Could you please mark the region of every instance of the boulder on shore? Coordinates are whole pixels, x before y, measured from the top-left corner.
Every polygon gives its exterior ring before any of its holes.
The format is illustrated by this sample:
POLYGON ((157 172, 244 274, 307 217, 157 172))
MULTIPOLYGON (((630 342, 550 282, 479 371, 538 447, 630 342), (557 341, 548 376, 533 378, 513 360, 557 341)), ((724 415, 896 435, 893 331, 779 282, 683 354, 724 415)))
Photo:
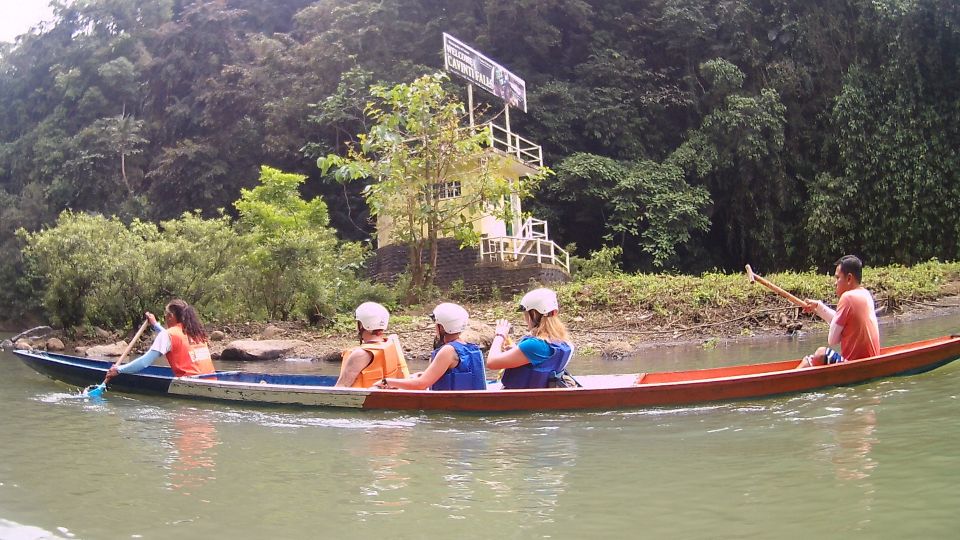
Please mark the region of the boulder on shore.
POLYGON ((118 341, 118 342, 111 344, 92 346, 85 351, 86 357, 117 357, 121 356, 126 348, 127 344, 125 341, 118 341))
POLYGON ((301 340, 236 340, 229 343, 220 355, 220 359, 225 360, 270 360, 280 358, 291 351, 299 347, 307 346, 309 344, 301 340))
POLYGON ((51 351, 63 351, 65 348, 65 346, 61 339, 54 337, 50 337, 46 342, 45 346, 46 350, 51 351))
POLYGON ((491 326, 482 322, 470 320, 467 327, 461 335, 461 339, 469 343, 475 343, 482 349, 489 349, 495 333, 495 329, 491 326))
POLYGON ((282 330, 276 326, 272 325, 268 325, 263 331, 261 335, 263 339, 267 340, 271 340, 277 337, 282 334, 282 330))

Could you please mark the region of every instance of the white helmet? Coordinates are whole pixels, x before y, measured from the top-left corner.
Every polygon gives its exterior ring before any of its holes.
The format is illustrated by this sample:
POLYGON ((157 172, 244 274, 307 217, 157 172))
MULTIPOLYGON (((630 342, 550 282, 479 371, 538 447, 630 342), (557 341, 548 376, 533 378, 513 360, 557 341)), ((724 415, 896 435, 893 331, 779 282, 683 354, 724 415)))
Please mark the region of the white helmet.
POLYGON ((431 315, 431 319, 442 326, 445 332, 449 334, 456 334, 461 332, 466 329, 469 318, 468 313, 462 306, 452 303, 440 303, 433 311, 431 315))
POLYGON ((524 295, 520 302, 520 311, 535 310, 541 314, 546 315, 555 310, 558 310, 558 303, 556 294, 553 290, 546 288, 539 288, 531 291, 524 295))
POLYGON ((389 311, 383 306, 374 302, 363 302, 356 310, 355 315, 355 319, 360 322, 363 328, 368 331, 382 330, 386 330, 389 320, 389 311))

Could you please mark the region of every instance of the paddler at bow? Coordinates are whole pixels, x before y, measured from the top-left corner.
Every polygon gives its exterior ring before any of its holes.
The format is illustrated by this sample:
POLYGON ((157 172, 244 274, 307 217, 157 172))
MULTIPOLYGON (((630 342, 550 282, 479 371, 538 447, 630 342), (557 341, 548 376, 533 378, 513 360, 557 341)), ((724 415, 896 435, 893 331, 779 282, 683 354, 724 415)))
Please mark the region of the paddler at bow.
POLYGON ((194 308, 181 299, 174 299, 165 306, 164 317, 167 329, 160 325, 152 313, 146 311, 145 315, 152 327, 158 333, 150 349, 142 356, 122 366, 112 366, 106 374, 105 383, 121 373, 135 373, 149 366, 163 354, 176 377, 215 373, 207 341, 207 335, 194 308))

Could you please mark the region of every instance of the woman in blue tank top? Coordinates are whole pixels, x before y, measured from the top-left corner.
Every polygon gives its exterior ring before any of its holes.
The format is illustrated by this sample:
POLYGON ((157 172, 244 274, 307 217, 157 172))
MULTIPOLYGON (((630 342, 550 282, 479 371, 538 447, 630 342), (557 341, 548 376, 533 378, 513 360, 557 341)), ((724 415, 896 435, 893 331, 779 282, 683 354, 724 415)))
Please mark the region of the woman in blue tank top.
POLYGON ((477 345, 465 342, 459 337, 468 324, 468 314, 464 308, 456 304, 442 303, 433 310, 431 317, 436 324, 435 349, 432 354, 429 366, 422 372, 413 374, 407 379, 386 378, 377 386, 381 388, 391 388, 415 390, 421 390, 429 388, 433 390, 486 390, 486 382, 484 365, 482 353, 477 345))
POLYGON ((516 347, 504 349, 504 343, 511 328, 510 322, 502 319, 497 321, 496 334, 492 342, 487 360, 487 368, 492 369, 505 369, 501 381, 505 389, 530 388, 545 388, 565 369, 572 355, 572 347, 566 327, 558 318, 558 304, 555 292, 544 287, 529 292, 521 299, 520 307, 529 331, 529 335, 520 340, 516 347))

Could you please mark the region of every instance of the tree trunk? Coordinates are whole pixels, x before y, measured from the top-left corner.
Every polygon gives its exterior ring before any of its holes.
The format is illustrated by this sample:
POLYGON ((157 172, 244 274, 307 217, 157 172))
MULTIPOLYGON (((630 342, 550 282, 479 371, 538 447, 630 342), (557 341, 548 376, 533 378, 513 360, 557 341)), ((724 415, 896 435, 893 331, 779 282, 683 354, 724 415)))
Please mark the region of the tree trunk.
POLYGON ((418 302, 424 283, 424 271, 422 259, 423 245, 423 241, 415 239, 408 242, 408 269, 411 278, 408 290, 406 292, 404 302, 408 304, 413 304, 418 302))
POLYGON ((429 291, 433 286, 435 278, 435 270, 437 266, 438 254, 438 247, 437 228, 434 222, 436 218, 431 218, 431 222, 428 229, 429 253, 429 263, 424 282, 424 292, 429 291))

